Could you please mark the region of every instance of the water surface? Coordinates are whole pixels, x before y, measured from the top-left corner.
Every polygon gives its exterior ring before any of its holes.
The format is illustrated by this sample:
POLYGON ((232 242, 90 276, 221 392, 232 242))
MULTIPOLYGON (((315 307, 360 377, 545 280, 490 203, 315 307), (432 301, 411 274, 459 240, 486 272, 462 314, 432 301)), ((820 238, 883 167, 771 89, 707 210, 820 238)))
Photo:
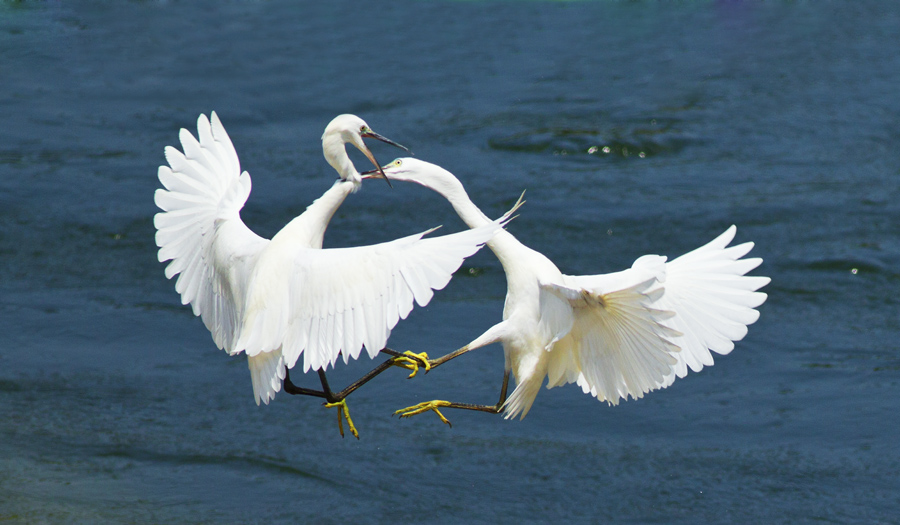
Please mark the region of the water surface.
MULTIPOLYGON (((900 97, 900 10, 889 3, 706 3, 675 6, 641 2, 333 2, 302 6, 278 2, 0 3, 0 415, 0 518, 18 522, 543 522, 550 521, 664 523, 763 522, 894 522, 900 508, 898 301, 900 242, 900 97), (356 112, 377 130, 456 173, 484 212, 497 217, 526 189, 527 204, 509 230, 572 274, 621 270, 645 252, 678 256, 734 225, 765 262, 755 274, 772 276, 761 318, 731 355, 641 400, 609 408, 572 386, 541 392, 525 421, 509 421, 483 414, 451 412, 452 430, 428 414, 403 422, 389 416, 395 409, 435 397, 483 403, 495 401, 502 376, 502 351, 492 346, 409 382, 400 370, 386 373, 349 399, 362 440, 338 438, 334 414, 314 400, 280 396, 268 407, 254 405, 245 361, 217 351, 201 322, 182 305, 155 254, 152 199, 163 148, 212 109, 219 113, 255 186, 242 216, 252 229, 269 237, 331 185, 334 175, 321 156, 319 136, 333 115, 356 112)), ((448 287, 394 330, 391 347, 440 354, 465 344, 500 319, 505 283, 498 262, 487 251, 472 258, 448 287)), ((369 183, 341 207, 326 236, 327 247, 389 240, 440 224, 449 232, 465 227, 444 200, 421 187, 369 183)), ((331 382, 344 385, 372 365, 366 360, 336 370, 331 382)), ((374 145, 383 163, 397 152, 374 145)))

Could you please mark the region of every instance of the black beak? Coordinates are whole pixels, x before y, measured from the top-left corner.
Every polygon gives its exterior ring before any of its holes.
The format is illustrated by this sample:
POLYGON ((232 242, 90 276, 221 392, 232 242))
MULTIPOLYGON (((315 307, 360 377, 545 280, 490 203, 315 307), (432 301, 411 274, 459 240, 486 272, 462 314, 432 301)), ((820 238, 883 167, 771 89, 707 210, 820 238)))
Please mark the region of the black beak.
MULTIPOLYGON (((360 136, 364 138, 372 138, 402 149, 411 154, 413 153, 407 148, 369 129, 360 133, 360 136)), ((367 149, 363 151, 372 163, 376 166, 376 170, 366 173, 371 173, 377 171, 392 189, 392 184, 381 168, 380 164, 375 159, 373 154, 367 149)))
POLYGON ((372 138, 380 141, 394 146, 404 150, 412 155, 414 154, 408 149, 404 146, 397 143, 373 131, 370 130, 365 132, 361 133, 361 136, 365 138, 372 138))
MULTIPOLYGON (((378 163, 373 154, 369 151, 367 147, 365 149, 361 149, 366 156, 376 167, 376 172, 380 173, 382 178, 388 183, 389 187, 393 188, 390 180, 386 176, 381 168, 380 163, 378 163)), ((369 171, 365 173, 370 173, 369 171)))

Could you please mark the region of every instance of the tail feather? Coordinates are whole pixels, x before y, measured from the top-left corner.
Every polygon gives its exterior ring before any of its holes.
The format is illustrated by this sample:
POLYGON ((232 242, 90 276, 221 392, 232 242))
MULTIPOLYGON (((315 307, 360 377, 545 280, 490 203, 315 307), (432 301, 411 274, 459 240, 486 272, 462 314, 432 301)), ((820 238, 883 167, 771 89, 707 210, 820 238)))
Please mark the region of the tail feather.
POLYGON ((535 374, 535 375, 517 384, 516 388, 503 405, 504 419, 510 419, 519 416, 521 420, 527 415, 540 389, 543 376, 535 374))
POLYGON ((254 394, 257 405, 261 403, 268 404, 281 389, 286 370, 282 353, 279 349, 271 352, 264 352, 248 357, 248 362, 254 394))

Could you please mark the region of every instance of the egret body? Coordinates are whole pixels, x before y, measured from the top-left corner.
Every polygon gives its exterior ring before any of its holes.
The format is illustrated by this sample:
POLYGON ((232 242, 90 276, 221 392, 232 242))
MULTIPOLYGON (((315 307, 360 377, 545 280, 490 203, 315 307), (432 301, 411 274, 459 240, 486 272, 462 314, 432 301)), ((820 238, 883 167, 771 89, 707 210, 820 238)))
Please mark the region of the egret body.
MULTIPOLYGON (((582 276, 565 275, 544 255, 524 245, 504 229, 487 242, 504 267, 508 288, 502 321, 456 352, 430 361, 431 369, 468 351, 498 342, 503 344, 506 366, 500 402, 495 406, 432 401, 399 411, 403 417, 433 409, 448 424, 437 408, 445 407, 504 412, 505 417, 526 416, 545 378, 548 388, 574 382, 593 396, 614 405, 621 399, 641 398, 645 393, 671 385, 675 378, 685 376, 688 368, 697 371, 714 363, 710 351, 727 355, 760 314, 754 309, 764 302, 767 294, 755 291, 768 283, 770 278, 744 275, 762 262, 760 258, 742 259, 754 243, 727 247, 736 232, 734 225, 713 241, 672 261, 654 254, 638 258, 630 269, 610 274, 582 276), (516 379, 516 388, 506 400, 506 388, 510 370, 516 379)), ((490 221, 472 202, 459 180, 451 173, 438 166, 412 158, 402 158, 382 168, 390 179, 417 183, 442 194, 471 229, 481 227, 490 221)), ((366 177, 381 177, 380 173, 367 172, 366 177)))
POLYGON ((237 153, 215 112, 209 121, 204 114, 198 118, 198 140, 184 128, 179 135, 184 152, 168 146, 164 151, 170 166, 161 166, 157 175, 165 188, 155 191, 155 202, 163 211, 154 217, 160 262, 171 260, 165 269, 168 279, 179 274, 175 290, 204 322, 217 346, 232 355, 247 353, 255 401, 268 403, 283 386, 297 393, 317 395, 340 405, 344 415, 349 416, 343 399, 349 392, 334 395, 329 389, 323 372, 342 355, 344 362, 358 358, 364 346, 372 359, 384 348, 392 328, 411 311, 414 301, 423 307, 449 281, 452 273, 500 228, 498 221, 477 229, 440 237, 422 238, 427 232, 376 245, 336 249, 321 249, 328 222, 346 197, 359 188, 362 179, 345 150, 345 142, 357 147, 378 167, 377 161, 361 139, 371 137, 400 146, 374 133, 362 119, 352 115, 337 116, 326 128, 322 138, 324 156, 341 178, 270 240, 258 236, 245 225, 238 214, 252 191, 249 173, 241 171, 237 153), (318 370, 324 392, 295 388, 285 376, 303 355, 303 371, 318 370))

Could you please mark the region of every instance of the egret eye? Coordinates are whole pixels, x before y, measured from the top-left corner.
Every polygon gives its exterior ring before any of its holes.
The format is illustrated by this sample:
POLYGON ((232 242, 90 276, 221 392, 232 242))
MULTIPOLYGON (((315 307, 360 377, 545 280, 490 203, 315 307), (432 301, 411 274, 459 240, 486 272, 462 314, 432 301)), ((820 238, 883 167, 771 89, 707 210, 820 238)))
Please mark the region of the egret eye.
POLYGON ((402 165, 402 161, 400 160, 396 160, 394 163, 396 167, 398 167, 402 165))
POLYGON ((361 126, 359 131, 361 132, 359 133, 364 133, 368 131, 367 126, 361 126))

